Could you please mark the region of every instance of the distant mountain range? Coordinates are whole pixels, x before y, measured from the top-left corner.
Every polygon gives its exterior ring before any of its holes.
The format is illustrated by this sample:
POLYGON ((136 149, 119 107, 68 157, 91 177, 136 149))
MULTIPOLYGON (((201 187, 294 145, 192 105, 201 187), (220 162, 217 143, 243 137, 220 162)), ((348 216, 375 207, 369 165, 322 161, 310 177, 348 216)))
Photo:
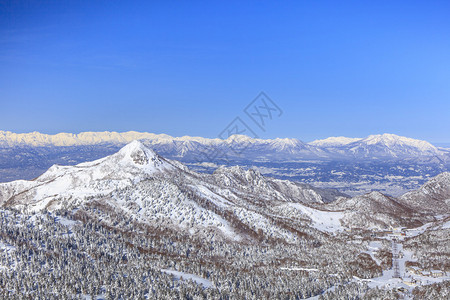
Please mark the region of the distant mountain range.
POLYGON ((448 160, 450 149, 438 148, 425 141, 403 137, 392 134, 371 135, 365 138, 332 137, 322 140, 317 140, 309 143, 305 143, 297 139, 288 138, 266 139, 256 139, 241 135, 233 135, 224 140, 198 137, 173 137, 163 134, 144 133, 131 131, 122 133, 112 132, 86 132, 78 134, 62 133, 51 135, 42 134, 38 132, 19 134, 4 131, 0 131, 0 147, 4 148, 19 147, 65 147, 111 145, 122 146, 134 140, 144 140, 145 144, 164 156, 181 159, 192 160, 210 156, 215 158, 262 160, 280 160, 278 161, 309 159, 380 159, 435 158, 439 160, 448 160))
POLYGON ((198 137, 172 137, 168 135, 136 132, 88 132, 77 134, 62 133, 54 135, 41 134, 37 132, 22 134, 0 131, 0 183, 20 179, 31 179, 40 175, 53 165, 73 165, 98 159, 112 154, 131 141, 139 140, 147 147, 166 158, 181 161, 195 171, 211 173, 221 166, 241 165, 245 168, 257 167, 261 173, 277 178, 294 180, 327 188, 337 188, 346 193, 356 195, 374 190, 396 196, 418 187, 437 174, 450 170, 450 149, 434 146, 427 142, 390 134, 374 135, 364 138, 333 137, 308 143, 295 139, 256 139, 241 135, 233 135, 226 139, 213 139, 198 137))

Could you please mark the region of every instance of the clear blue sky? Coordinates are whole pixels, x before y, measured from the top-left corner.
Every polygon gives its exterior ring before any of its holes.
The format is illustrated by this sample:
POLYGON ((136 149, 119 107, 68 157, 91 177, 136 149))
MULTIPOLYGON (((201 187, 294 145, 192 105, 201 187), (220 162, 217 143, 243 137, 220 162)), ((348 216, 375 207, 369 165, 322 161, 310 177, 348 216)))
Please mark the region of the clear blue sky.
POLYGON ((191 135, 214 137, 236 116, 246 117, 242 110, 261 91, 265 91, 285 113, 268 125, 266 132, 256 132, 262 137, 293 137, 308 141, 318 138, 340 135, 358 137, 387 132, 437 142, 450 142, 450 5, 448 1, 299 1, 279 3, 272 1, 0 1, 0 130, 19 132, 41 131, 45 133, 95 131, 126 131, 131 130, 165 133, 176 136, 191 135))

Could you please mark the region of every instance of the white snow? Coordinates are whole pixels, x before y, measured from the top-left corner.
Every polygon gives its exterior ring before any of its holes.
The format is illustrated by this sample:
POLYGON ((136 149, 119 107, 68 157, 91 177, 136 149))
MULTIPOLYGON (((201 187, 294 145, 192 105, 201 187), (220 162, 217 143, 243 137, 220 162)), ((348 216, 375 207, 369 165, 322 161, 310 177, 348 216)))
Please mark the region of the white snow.
POLYGON ((190 185, 192 188, 198 190, 200 195, 208 196, 208 200, 212 201, 215 204, 220 207, 228 207, 234 205, 231 202, 219 195, 213 192, 206 187, 201 185, 190 185))
POLYGON ((344 229, 340 221, 344 217, 344 213, 340 212, 324 211, 308 207, 299 203, 289 203, 288 205, 300 211, 307 216, 312 220, 312 226, 317 229, 321 231, 333 232, 340 231, 344 229))
POLYGON ((75 225, 79 223, 78 221, 71 220, 61 216, 58 216, 56 220, 56 222, 57 222, 69 228, 71 228, 75 225))
POLYGON ((174 279, 177 280, 191 280, 196 283, 203 286, 205 288, 213 288, 214 286, 212 282, 206 279, 194 274, 185 273, 185 272, 178 271, 167 269, 161 269, 161 272, 168 274, 173 275, 174 279))
POLYGON ((372 135, 362 140, 362 142, 369 145, 378 144, 383 144, 387 146, 391 147, 395 145, 410 146, 420 149, 422 151, 437 151, 437 148, 431 144, 425 141, 404 137, 393 134, 389 134, 385 133, 385 134, 372 135))
POLYGON ((374 254, 381 248, 382 248, 382 244, 380 242, 374 241, 372 241, 369 243, 368 250, 363 253, 365 253, 369 254, 374 261, 379 265, 381 264, 381 262, 380 260, 376 258, 374 254))

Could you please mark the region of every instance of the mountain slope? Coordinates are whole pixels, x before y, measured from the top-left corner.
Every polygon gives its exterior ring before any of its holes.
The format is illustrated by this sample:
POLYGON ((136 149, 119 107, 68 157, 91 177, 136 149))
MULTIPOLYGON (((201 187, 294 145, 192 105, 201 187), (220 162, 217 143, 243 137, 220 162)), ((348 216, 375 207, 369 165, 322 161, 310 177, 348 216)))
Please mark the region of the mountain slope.
POLYGON ((331 153, 339 153, 345 157, 354 158, 398 159, 426 157, 441 157, 445 156, 445 151, 440 150, 431 144, 425 141, 385 133, 383 134, 371 135, 365 138, 357 138, 333 137, 322 140, 317 140, 308 144, 327 149, 331 153))
POLYGON ((134 141, 115 154, 92 162, 66 167, 54 166, 33 181, 19 181, 0 184, 0 205, 24 211, 61 210, 75 209, 92 214, 92 209, 106 212, 113 223, 114 215, 120 215, 147 224, 156 225, 192 233, 219 235, 226 238, 239 240, 254 239, 262 235, 272 238, 280 238, 289 242, 297 242, 300 237, 310 234, 311 229, 307 225, 315 220, 310 217, 319 211, 307 206, 332 201, 344 195, 335 191, 321 190, 307 185, 264 177, 259 172, 238 167, 220 168, 213 174, 202 174, 191 171, 179 162, 162 158, 139 141, 134 141), (277 212, 277 208, 287 203, 295 203, 298 209, 295 218, 299 219, 298 224, 293 224, 283 213, 277 212))
POLYGON ((407 227, 417 227, 421 225, 426 221, 432 221, 433 217, 425 215, 395 198, 384 195, 378 192, 372 192, 367 194, 350 198, 344 198, 340 199, 334 203, 330 204, 329 208, 333 210, 340 210, 345 211, 345 215, 342 221, 347 227, 354 228, 354 227, 366 229, 370 228, 387 229, 404 226, 407 227))
POLYGON ((450 172, 444 172, 431 179, 419 189, 407 193, 397 198, 384 195, 378 192, 373 192, 350 198, 343 197, 334 202, 327 205, 327 209, 335 211, 345 211, 344 216, 342 219, 342 223, 349 227, 367 228, 372 227, 382 229, 386 229, 405 226, 409 228, 420 226, 427 222, 431 222, 444 216, 450 216, 450 172))
POLYGON ((450 172, 444 172, 430 180, 417 190, 406 193, 399 198, 401 202, 415 209, 430 213, 439 214, 450 214, 450 172))
POLYGON ((36 203, 41 207, 45 207, 51 204, 51 200, 56 196, 61 197, 72 197, 80 195, 88 196, 99 191, 108 192, 118 187, 122 187, 133 184, 150 176, 156 174, 176 169, 174 165, 161 157, 151 150, 145 147, 140 142, 136 141, 124 147, 117 153, 107 158, 101 159, 95 161, 68 167, 54 165, 46 172, 31 182, 20 182, 24 185, 24 189, 18 193, 10 192, 11 189, 15 189, 18 187, 13 182, 2 185, 0 197, 0 202, 7 206, 28 205, 36 203), (14 194, 8 198, 7 195, 14 194))

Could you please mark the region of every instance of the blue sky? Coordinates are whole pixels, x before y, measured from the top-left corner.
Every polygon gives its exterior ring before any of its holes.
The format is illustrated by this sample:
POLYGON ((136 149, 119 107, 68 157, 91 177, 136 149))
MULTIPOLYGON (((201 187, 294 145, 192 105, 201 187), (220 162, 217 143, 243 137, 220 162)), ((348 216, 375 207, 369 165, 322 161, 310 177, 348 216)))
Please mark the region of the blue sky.
POLYGON ((297 1, 279 3, 272 1, 2 1, 0 5, 0 130, 19 132, 41 131, 45 133, 95 131, 126 131, 131 130, 165 133, 176 136, 189 135, 215 137, 238 115, 261 137, 294 137, 305 141, 336 135, 358 137, 387 132, 437 142, 450 142, 450 4, 444 1, 297 1), (282 115, 268 123, 264 133, 247 118, 243 110, 261 91, 265 91, 283 111, 282 115))

